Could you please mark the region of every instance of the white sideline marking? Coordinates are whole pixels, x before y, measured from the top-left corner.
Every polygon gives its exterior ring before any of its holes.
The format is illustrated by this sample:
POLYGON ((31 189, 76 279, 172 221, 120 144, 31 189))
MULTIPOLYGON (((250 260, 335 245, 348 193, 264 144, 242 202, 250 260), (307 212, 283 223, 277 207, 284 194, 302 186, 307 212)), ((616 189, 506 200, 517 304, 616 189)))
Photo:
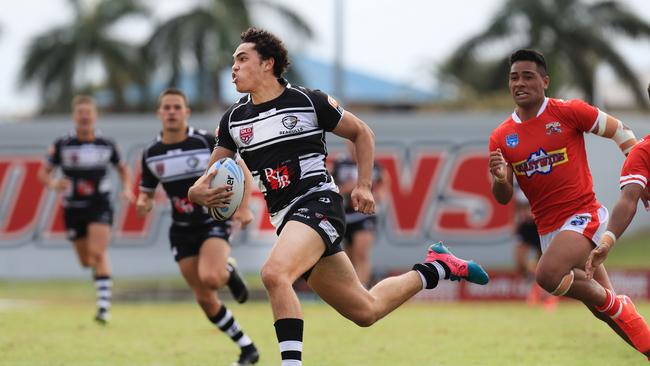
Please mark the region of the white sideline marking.
POLYGON ((0 299, 0 312, 21 309, 26 309, 38 307, 39 303, 35 301, 26 300, 10 299, 0 299))

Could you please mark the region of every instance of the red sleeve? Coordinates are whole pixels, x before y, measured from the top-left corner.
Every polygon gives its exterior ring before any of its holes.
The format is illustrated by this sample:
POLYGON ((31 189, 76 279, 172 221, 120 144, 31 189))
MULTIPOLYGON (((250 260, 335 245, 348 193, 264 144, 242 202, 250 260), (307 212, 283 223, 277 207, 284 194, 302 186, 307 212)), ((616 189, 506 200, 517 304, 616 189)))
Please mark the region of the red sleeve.
POLYGON ((570 115, 570 120, 574 125, 577 130, 584 132, 590 132, 596 122, 597 119, 600 112, 597 108, 579 99, 572 99, 565 102, 565 104, 569 107, 570 115))
POLYGON ((498 136, 497 138, 498 133, 495 131, 494 131, 490 134, 489 143, 489 152, 496 151, 497 148, 501 148, 502 152, 503 150, 503 149, 498 142, 498 136))
POLYGON ((650 140, 644 140, 633 148, 623 164, 620 180, 620 186, 621 190, 627 184, 635 183, 640 185, 645 188, 650 178, 650 140))

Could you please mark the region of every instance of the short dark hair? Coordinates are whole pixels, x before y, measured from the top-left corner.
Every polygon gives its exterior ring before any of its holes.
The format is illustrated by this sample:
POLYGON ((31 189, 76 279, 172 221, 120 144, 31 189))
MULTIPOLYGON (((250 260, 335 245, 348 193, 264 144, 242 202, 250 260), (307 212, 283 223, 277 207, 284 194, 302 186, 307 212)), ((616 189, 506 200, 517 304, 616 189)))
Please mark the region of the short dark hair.
POLYGON ((161 103, 164 96, 169 95, 176 95, 182 97, 186 107, 189 107, 188 100, 186 96, 180 89, 171 87, 164 90, 161 93, 158 98, 158 105, 159 107, 161 103))
POLYGON ((254 43, 254 48, 260 55, 263 60, 267 60, 272 57, 275 61, 273 71, 274 75, 278 78, 282 77, 282 74, 287 70, 291 63, 288 58, 288 52, 282 41, 275 35, 265 30, 256 27, 252 27, 243 32, 242 32, 240 36, 242 43, 254 43))
POLYGON ((509 61, 509 66, 512 66, 515 62, 520 61, 530 61, 534 62, 537 66, 538 70, 542 76, 547 76, 547 67, 545 59, 542 53, 535 50, 527 49, 519 49, 511 54, 509 61))
POLYGON ((77 106, 81 104, 90 104, 94 107, 96 108, 96 104, 95 100, 92 96, 83 94, 81 94, 73 97, 71 105, 73 110, 76 106, 77 106))

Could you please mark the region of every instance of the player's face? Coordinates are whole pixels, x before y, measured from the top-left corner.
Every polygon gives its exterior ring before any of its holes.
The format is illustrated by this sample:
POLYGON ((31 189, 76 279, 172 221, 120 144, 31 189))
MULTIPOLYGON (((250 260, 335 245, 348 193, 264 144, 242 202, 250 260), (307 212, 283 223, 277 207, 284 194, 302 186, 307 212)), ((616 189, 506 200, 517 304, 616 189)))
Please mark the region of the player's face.
POLYGON ((73 111, 73 119, 75 123, 77 130, 88 131, 94 129, 95 121, 97 117, 97 111, 95 105, 91 103, 82 103, 74 106, 73 111))
POLYGON ((259 54, 254 48, 254 43, 241 43, 238 47, 233 55, 232 78, 232 83, 234 83, 238 92, 243 93, 249 93, 254 92, 260 85, 264 77, 266 72, 271 71, 273 66, 270 60, 262 60, 259 54))
POLYGON ((157 111, 157 117, 162 121, 163 130, 171 132, 181 131, 187 127, 187 119, 190 114, 190 109, 186 104, 184 99, 181 95, 168 94, 161 98, 159 107, 157 111))
POLYGON ((541 103, 545 96, 545 90, 549 85, 549 76, 543 76, 539 73, 537 65, 531 61, 518 61, 511 65, 509 76, 509 88, 515 104, 520 107, 532 107, 541 103))

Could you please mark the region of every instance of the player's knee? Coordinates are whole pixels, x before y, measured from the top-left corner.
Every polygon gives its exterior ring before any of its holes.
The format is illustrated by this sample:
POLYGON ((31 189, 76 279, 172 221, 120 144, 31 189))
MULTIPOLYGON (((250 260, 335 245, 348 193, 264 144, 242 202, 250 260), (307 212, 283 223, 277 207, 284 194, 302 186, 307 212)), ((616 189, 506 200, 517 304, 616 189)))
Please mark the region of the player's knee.
POLYGON ((288 285, 291 286, 291 281, 282 269, 272 263, 267 262, 263 266, 261 270, 261 278, 264 285, 267 290, 268 290, 288 285))
POLYGON ((546 273, 542 273, 538 272, 536 279, 538 284, 548 292, 555 296, 564 296, 570 289, 573 284, 574 280, 574 271, 572 270, 568 273, 561 276, 555 275, 550 275, 546 273))
POLYGON ((96 264, 97 263, 96 258, 88 254, 89 255, 84 255, 79 257, 79 260, 82 267, 87 268, 94 267, 96 264))
POLYGON ((199 274, 199 279, 203 285, 212 289, 218 289, 222 287, 227 283, 228 277, 228 272, 224 267, 224 271, 211 271, 199 274))

